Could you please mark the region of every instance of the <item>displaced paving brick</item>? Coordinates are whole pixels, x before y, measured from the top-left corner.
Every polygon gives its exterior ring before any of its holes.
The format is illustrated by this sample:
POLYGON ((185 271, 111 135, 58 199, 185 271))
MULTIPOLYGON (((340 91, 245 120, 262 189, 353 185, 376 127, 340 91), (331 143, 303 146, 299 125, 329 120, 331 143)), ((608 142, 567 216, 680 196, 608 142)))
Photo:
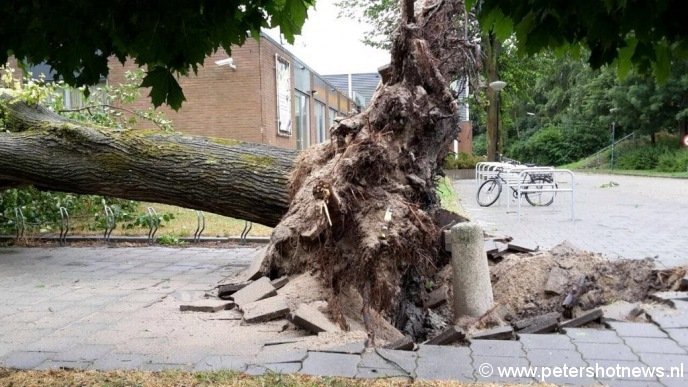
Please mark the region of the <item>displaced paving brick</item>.
POLYGON ((538 250, 539 246, 535 244, 531 243, 523 242, 511 242, 509 243, 508 244, 508 250, 512 250, 513 251, 526 253, 530 252, 534 252, 538 250))
POLYGON ((559 317, 545 317, 538 320, 533 324, 528 326, 518 333, 533 334, 538 334, 555 332, 558 328, 559 324, 559 317))
POLYGON ((252 262, 250 266, 243 272, 239 276, 245 280, 245 281, 256 280, 261 277, 261 267, 266 255, 267 247, 264 247, 259 249, 253 253, 251 258, 252 262))
POLYGON ((455 326, 449 326, 448 328, 438 335, 425 342, 424 344, 431 345, 447 345, 465 339, 466 335, 462 330, 455 326))
POLYGON ((412 338, 408 336, 404 336, 404 337, 398 340, 383 346, 384 349, 399 350, 403 350, 410 351, 415 348, 415 343, 412 338))
POLYGON ((286 276, 282 276, 282 277, 272 280, 271 283, 275 288, 276 289, 278 290, 283 287, 289 282, 289 278, 286 276))
POLYGON ((307 356, 307 351, 304 349, 282 350, 282 351, 273 349, 275 348, 265 347, 256 357, 254 363, 256 364, 279 363, 283 363, 300 362, 304 360, 307 356))
POLYGON ((632 303, 620 300, 610 304, 599 307, 603 312, 603 317, 607 320, 612 320, 623 321, 629 318, 634 318, 641 314, 643 310, 638 303, 632 303))
POLYGON ((658 292, 651 295, 650 294, 650 298, 654 299, 661 302, 667 302, 671 303, 675 300, 688 301, 688 292, 680 291, 667 291, 665 292, 658 292))
POLYGON ((562 322, 561 327, 564 328, 568 327, 573 328, 581 326, 600 319, 603 315, 602 309, 595 309, 583 313, 583 314, 575 318, 562 322))
POLYGON ((484 340, 488 339, 503 340, 510 340, 514 338, 514 332, 513 327, 509 326, 501 326, 490 329, 477 331, 471 335, 471 340, 484 340))
POLYGON ((553 366, 560 367, 564 364, 571 367, 586 366, 588 365, 582 358, 580 353, 574 350, 558 350, 536 349, 526 349, 526 355, 532 366, 553 366))
POLYGON ((180 311, 184 312, 185 311, 197 312, 214 313, 223 310, 227 310, 233 308, 235 304, 227 301, 210 299, 206 299, 189 304, 180 305, 180 311))
POLYGON ((553 318, 560 318, 560 313, 556 312, 551 312, 542 315, 530 317, 513 322, 512 325, 516 330, 520 330, 532 325, 541 320, 545 320, 553 318))
POLYGON ((434 308, 446 303, 448 298, 448 293, 449 289, 447 285, 445 284, 427 294, 424 304, 424 308, 434 308))
POLYGON ((417 357, 418 357, 416 352, 408 351, 396 350, 392 350, 381 348, 375 350, 379 355, 388 361, 394 364, 398 367, 405 371, 408 375, 413 375, 416 368, 417 357))
POLYGON ((329 332, 337 332, 341 330, 334 324, 321 312, 315 308, 305 304, 301 304, 289 317, 290 321, 296 325, 312 333, 329 332))
POLYGON ((250 323, 264 322, 269 321, 287 316, 290 311, 285 298, 281 296, 275 296, 250 303, 244 304, 242 308, 244 315, 244 321, 250 323))
POLYGON ((246 304, 277 295, 276 290, 268 278, 262 277, 249 285, 234 293, 232 297, 235 303, 241 308, 246 304))
POLYGON ((226 284, 222 284, 218 286, 218 297, 224 299, 230 298, 233 294, 245 287, 251 283, 249 280, 245 282, 232 283, 226 284))
POLYGON ((566 290, 567 285, 569 281, 569 275, 568 271, 562 269, 554 265, 550 270, 547 281, 544 288, 545 293, 558 295, 563 294, 566 290))
POLYGON ((358 342, 354 342, 336 346, 324 349, 319 352, 350 354, 362 354, 365 350, 365 343, 362 341, 358 342))

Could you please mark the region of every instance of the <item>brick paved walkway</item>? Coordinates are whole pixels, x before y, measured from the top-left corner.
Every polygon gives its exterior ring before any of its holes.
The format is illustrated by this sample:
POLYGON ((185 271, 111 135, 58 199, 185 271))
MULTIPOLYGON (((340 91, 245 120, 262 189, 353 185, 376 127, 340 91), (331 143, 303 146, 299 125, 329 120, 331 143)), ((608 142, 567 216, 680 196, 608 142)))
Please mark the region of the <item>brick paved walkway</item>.
POLYGON ((411 379, 443 379, 484 382, 512 381, 528 383, 543 379, 554 383, 588 384, 597 382, 610 385, 655 385, 682 386, 688 384, 688 372, 677 378, 651 376, 633 377, 633 367, 667 367, 684 367, 688 365, 688 293, 669 294, 676 309, 656 308, 649 311, 655 324, 624 323, 610 322, 607 330, 569 329, 563 335, 520 335, 520 341, 474 340, 469 347, 446 347, 421 345, 418 351, 364 350, 362 342, 317 351, 299 347, 299 334, 285 334, 283 320, 252 327, 242 326, 238 312, 226 311, 213 314, 179 312, 179 302, 196 300, 224 277, 247 266, 247 258, 254 249, 217 250, 196 248, 176 249, 155 247, 141 248, 68 248, 0 248, 0 339, 0 366, 28 369, 71 368, 79 369, 206 370, 230 369, 255 374, 274 372, 363 378, 378 377, 399 377, 411 379), (533 368, 530 376, 503 375, 505 366, 544 367, 568 367, 566 371, 549 368, 533 368), (590 369, 576 368, 577 376, 571 376, 569 367, 590 367, 603 370, 597 379, 585 375, 590 369), (622 376, 612 380, 609 367, 626 367, 622 376), (557 372, 568 372, 566 378, 557 372))
POLYGON ((667 266, 688 265, 688 255, 686 248, 688 224, 688 179, 675 179, 609 175, 599 175, 576 173, 575 222, 570 221, 570 197, 568 193, 560 193, 552 207, 532 207, 524 201, 522 205, 522 218, 519 223, 514 205, 508 214, 504 191, 498 203, 486 208, 478 206, 475 197, 477 188, 474 180, 455 180, 454 185, 460 197, 460 203, 473 219, 481 224, 487 232, 510 235, 519 240, 549 248, 566 239, 583 249, 604 254, 610 257, 624 257, 633 259, 658 256, 659 264, 667 266), (602 188, 611 182, 618 183, 618 186, 602 188))

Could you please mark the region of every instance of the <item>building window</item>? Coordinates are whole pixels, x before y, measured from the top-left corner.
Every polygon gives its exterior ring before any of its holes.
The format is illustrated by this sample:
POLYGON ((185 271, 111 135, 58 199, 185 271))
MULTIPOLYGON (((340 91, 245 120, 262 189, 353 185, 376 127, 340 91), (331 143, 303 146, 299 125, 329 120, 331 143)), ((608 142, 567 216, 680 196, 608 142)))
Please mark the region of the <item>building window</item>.
POLYGON ((321 143, 325 141, 327 137, 326 134, 326 108, 324 104, 316 101, 315 106, 316 133, 316 139, 317 143, 321 143))
POLYGON ((291 118, 291 64, 286 60, 277 54, 275 55, 276 67, 276 84, 277 106, 277 120, 278 134, 285 135, 291 135, 292 131, 291 126, 292 125, 291 118))
POLYGON ((296 91, 295 94, 295 119, 297 135, 297 149, 301 150, 310 147, 310 137, 309 118, 310 114, 309 109, 309 98, 306 94, 296 91))
POLYGON ((328 119, 328 123, 329 127, 330 127, 334 126, 335 122, 335 119, 337 115, 337 111, 334 109, 329 109, 328 119))

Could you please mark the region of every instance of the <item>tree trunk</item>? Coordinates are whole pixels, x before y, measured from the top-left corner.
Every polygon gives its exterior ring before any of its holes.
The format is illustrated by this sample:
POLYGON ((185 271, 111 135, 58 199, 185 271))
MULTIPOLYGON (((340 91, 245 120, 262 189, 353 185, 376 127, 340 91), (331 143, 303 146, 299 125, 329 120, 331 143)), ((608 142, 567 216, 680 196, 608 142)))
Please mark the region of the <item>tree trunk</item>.
POLYGON ((279 148, 230 140, 215 139, 159 132, 130 130, 120 131, 88 126, 64 119, 41 107, 32 107, 20 102, 11 103, 10 94, 0 94, 0 105, 10 132, 0 134, 0 189, 21 184, 32 184, 41 189, 100 195, 169 204, 202 210, 242 219, 274 227, 286 212, 289 204, 288 177, 294 166, 296 152, 279 148))

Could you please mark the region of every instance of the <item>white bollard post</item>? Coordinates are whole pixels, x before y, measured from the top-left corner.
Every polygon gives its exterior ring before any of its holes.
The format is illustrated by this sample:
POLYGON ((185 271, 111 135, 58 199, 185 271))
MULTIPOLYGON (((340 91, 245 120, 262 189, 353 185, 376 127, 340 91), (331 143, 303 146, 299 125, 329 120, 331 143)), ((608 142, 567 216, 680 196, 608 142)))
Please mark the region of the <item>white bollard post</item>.
POLYGON ((453 278, 453 309, 455 321, 464 316, 479 317, 486 313, 493 305, 493 295, 487 258, 484 248, 484 236, 481 227, 471 222, 457 224, 451 228, 451 243, 453 278))

